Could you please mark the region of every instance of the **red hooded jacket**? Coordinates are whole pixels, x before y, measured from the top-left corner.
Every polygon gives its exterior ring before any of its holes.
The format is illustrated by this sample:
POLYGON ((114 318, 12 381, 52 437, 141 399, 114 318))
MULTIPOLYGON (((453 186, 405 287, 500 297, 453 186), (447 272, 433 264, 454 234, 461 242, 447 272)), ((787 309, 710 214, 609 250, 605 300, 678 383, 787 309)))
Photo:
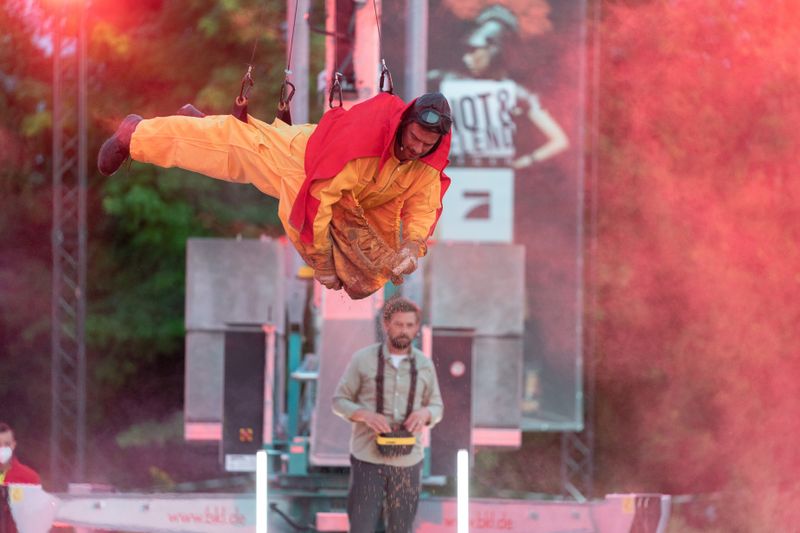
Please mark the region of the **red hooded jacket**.
MULTIPOLYGON (((313 224, 320 201, 311 195, 311 186, 315 181, 334 178, 350 160, 368 157, 380 157, 380 169, 391 156, 393 143, 404 112, 413 105, 415 100, 406 105, 399 97, 386 93, 381 93, 346 110, 340 107, 327 112, 309 139, 305 155, 305 168, 306 178, 299 191, 290 215, 290 223, 298 230, 303 241, 309 243, 313 242, 313 224)), ((450 178, 443 173, 448 163, 451 135, 448 131, 434 151, 420 160, 439 171, 441 183, 442 198, 450 183, 450 178)), ((437 221, 441 212, 441 207, 437 213, 437 221)))
POLYGON ((5 485, 14 483, 19 484, 41 484, 41 480, 39 475, 34 470, 18 461, 15 457, 12 456, 11 465, 5 476, 4 483, 5 485))
MULTIPOLYGON (((2 485, 15 484, 22 484, 41 485, 41 481, 39 476, 34 470, 18 461, 16 457, 12 456, 10 467, 6 474, 2 485)), ((6 502, 0 502, 0 530, 9 533, 18 533, 18 530, 11 514, 10 508, 6 502)))

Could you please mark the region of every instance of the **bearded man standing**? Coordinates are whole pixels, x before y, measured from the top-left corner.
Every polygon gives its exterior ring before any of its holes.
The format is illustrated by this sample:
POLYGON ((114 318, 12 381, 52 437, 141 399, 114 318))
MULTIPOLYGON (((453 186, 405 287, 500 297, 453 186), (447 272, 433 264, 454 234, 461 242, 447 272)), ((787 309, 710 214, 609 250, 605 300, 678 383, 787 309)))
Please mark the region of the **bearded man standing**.
POLYGON ((387 533, 407 533, 412 531, 420 492, 423 451, 419 436, 425 426, 431 427, 442 419, 443 405, 434 364, 420 351, 411 345, 420 328, 420 309, 412 302, 403 298, 392 298, 384 305, 383 324, 386 342, 365 347, 354 354, 339 383, 333 398, 333 412, 352 423, 350 450, 351 471, 347 507, 351 533, 372 533, 383 508, 387 533))

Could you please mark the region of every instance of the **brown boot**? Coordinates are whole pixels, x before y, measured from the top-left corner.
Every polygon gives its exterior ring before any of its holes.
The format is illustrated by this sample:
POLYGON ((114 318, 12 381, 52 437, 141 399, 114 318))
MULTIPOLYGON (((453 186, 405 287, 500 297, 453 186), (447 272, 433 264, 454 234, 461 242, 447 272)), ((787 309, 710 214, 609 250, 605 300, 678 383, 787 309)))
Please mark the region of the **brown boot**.
POLYGON ((98 170, 105 176, 110 176, 115 173, 130 155, 130 148, 131 136, 139 122, 144 119, 139 115, 131 114, 126 117, 121 123, 113 135, 104 142, 98 154, 97 162, 98 170))

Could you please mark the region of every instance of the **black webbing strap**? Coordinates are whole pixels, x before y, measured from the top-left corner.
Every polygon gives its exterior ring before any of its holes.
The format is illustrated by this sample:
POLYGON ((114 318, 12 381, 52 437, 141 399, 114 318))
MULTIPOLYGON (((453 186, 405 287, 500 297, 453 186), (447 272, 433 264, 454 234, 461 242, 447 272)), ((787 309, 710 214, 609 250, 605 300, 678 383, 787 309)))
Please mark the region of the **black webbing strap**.
POLYGON ((11 528, 15 525, 12 517, 8 500, 8 489, 6 485, 0 485, 0 533, 6 533, 12 531, 17 531, 11 528))
POLYGON ((376 413, 383 415, 384 388, 384 380, 385 364, 383 356, 383 345, 381 344, 377 352, 378 360, 378 364, 376 376, 376 413))
POLYGON ((417 380, 417 371, 415 363, 415 358, 413 352, 410 355, 410 362, 411 382, 410 386, 408 399, 406 416, 404 420, 408 418, 413 411, 413 408, 415 395, 417 380))
MULTIPOLYGON (((383 415, 384 385, 385 364, 383 350, 385 345, 381 344, 377 352, 378 360, 378 366, 376 376, 376 412, 383 415)), ((411 380, 407 405, 407 410, 405 418, 406 420, 413 411, 414 400, 415 396, 417 380, 417 369, 413 350, 409 357, 411 367, 410 371, 411 375, 411 380)))

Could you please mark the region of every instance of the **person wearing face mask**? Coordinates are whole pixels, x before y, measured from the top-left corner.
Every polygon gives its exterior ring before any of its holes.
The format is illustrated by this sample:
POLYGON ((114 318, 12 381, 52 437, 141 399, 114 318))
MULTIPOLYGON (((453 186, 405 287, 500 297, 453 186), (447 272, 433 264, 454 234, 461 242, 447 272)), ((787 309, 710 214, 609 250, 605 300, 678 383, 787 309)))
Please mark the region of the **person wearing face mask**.
POLYGON ((4 533, 18 533, 9 509, 6 497, 6 486, 12 484, 28 484, 41 485, 41 478, 36 471, 20 462, 15 455, 16 442, 12 428, 8 424, 0 422, 0 487, 3 498, 0 502, 0 530, 4 533))
POLYGON ((41 484, 40 476, 31 468, 21 463, 16 457, 14 453, 16 445, 12 428, 6 423, 0 422, 0 485, 17 484, 41 484))
POLYGON ((278 215, 288 237, 323 286, 335 290, 344 289, 352 299, 363 298, 383 287, 388 280, 399 283, 416 269, 418 258, 424 256, 442 207, 442 198, 451 180, 443 173, 448 161, 452 120, 449 104, 441 93, 426 93, 406 105, 398 96, 383 92, 346 110, 339 106, 324 114, 319 124, 288 125, 277 118, 271 125, 247 115, 246 123, 232 116, 171 116, 148 119, 129 114, 99 151, 98 168, 102 175, 113 175, 127 159, 168 167, 178 167, 226 181, 252 184, 265 194, 278 199, 278 215))
POLYGON ((386 533, 411 533, 420 495, 423 450, 420 440, 422 430, 439 422, 442 418, 444 408, 434 365, 423 353, 411 345, 420 328, 420 309, 412 302, 400 296, 387 300, 383 310, 383 325, 386 341, 363 348, 354 354, 335 391, 332 406, 334 413, 352 424, 350 447, 351 465, 347 510, 351 533, 373 533, 382 510, 386 524, 386 533))

